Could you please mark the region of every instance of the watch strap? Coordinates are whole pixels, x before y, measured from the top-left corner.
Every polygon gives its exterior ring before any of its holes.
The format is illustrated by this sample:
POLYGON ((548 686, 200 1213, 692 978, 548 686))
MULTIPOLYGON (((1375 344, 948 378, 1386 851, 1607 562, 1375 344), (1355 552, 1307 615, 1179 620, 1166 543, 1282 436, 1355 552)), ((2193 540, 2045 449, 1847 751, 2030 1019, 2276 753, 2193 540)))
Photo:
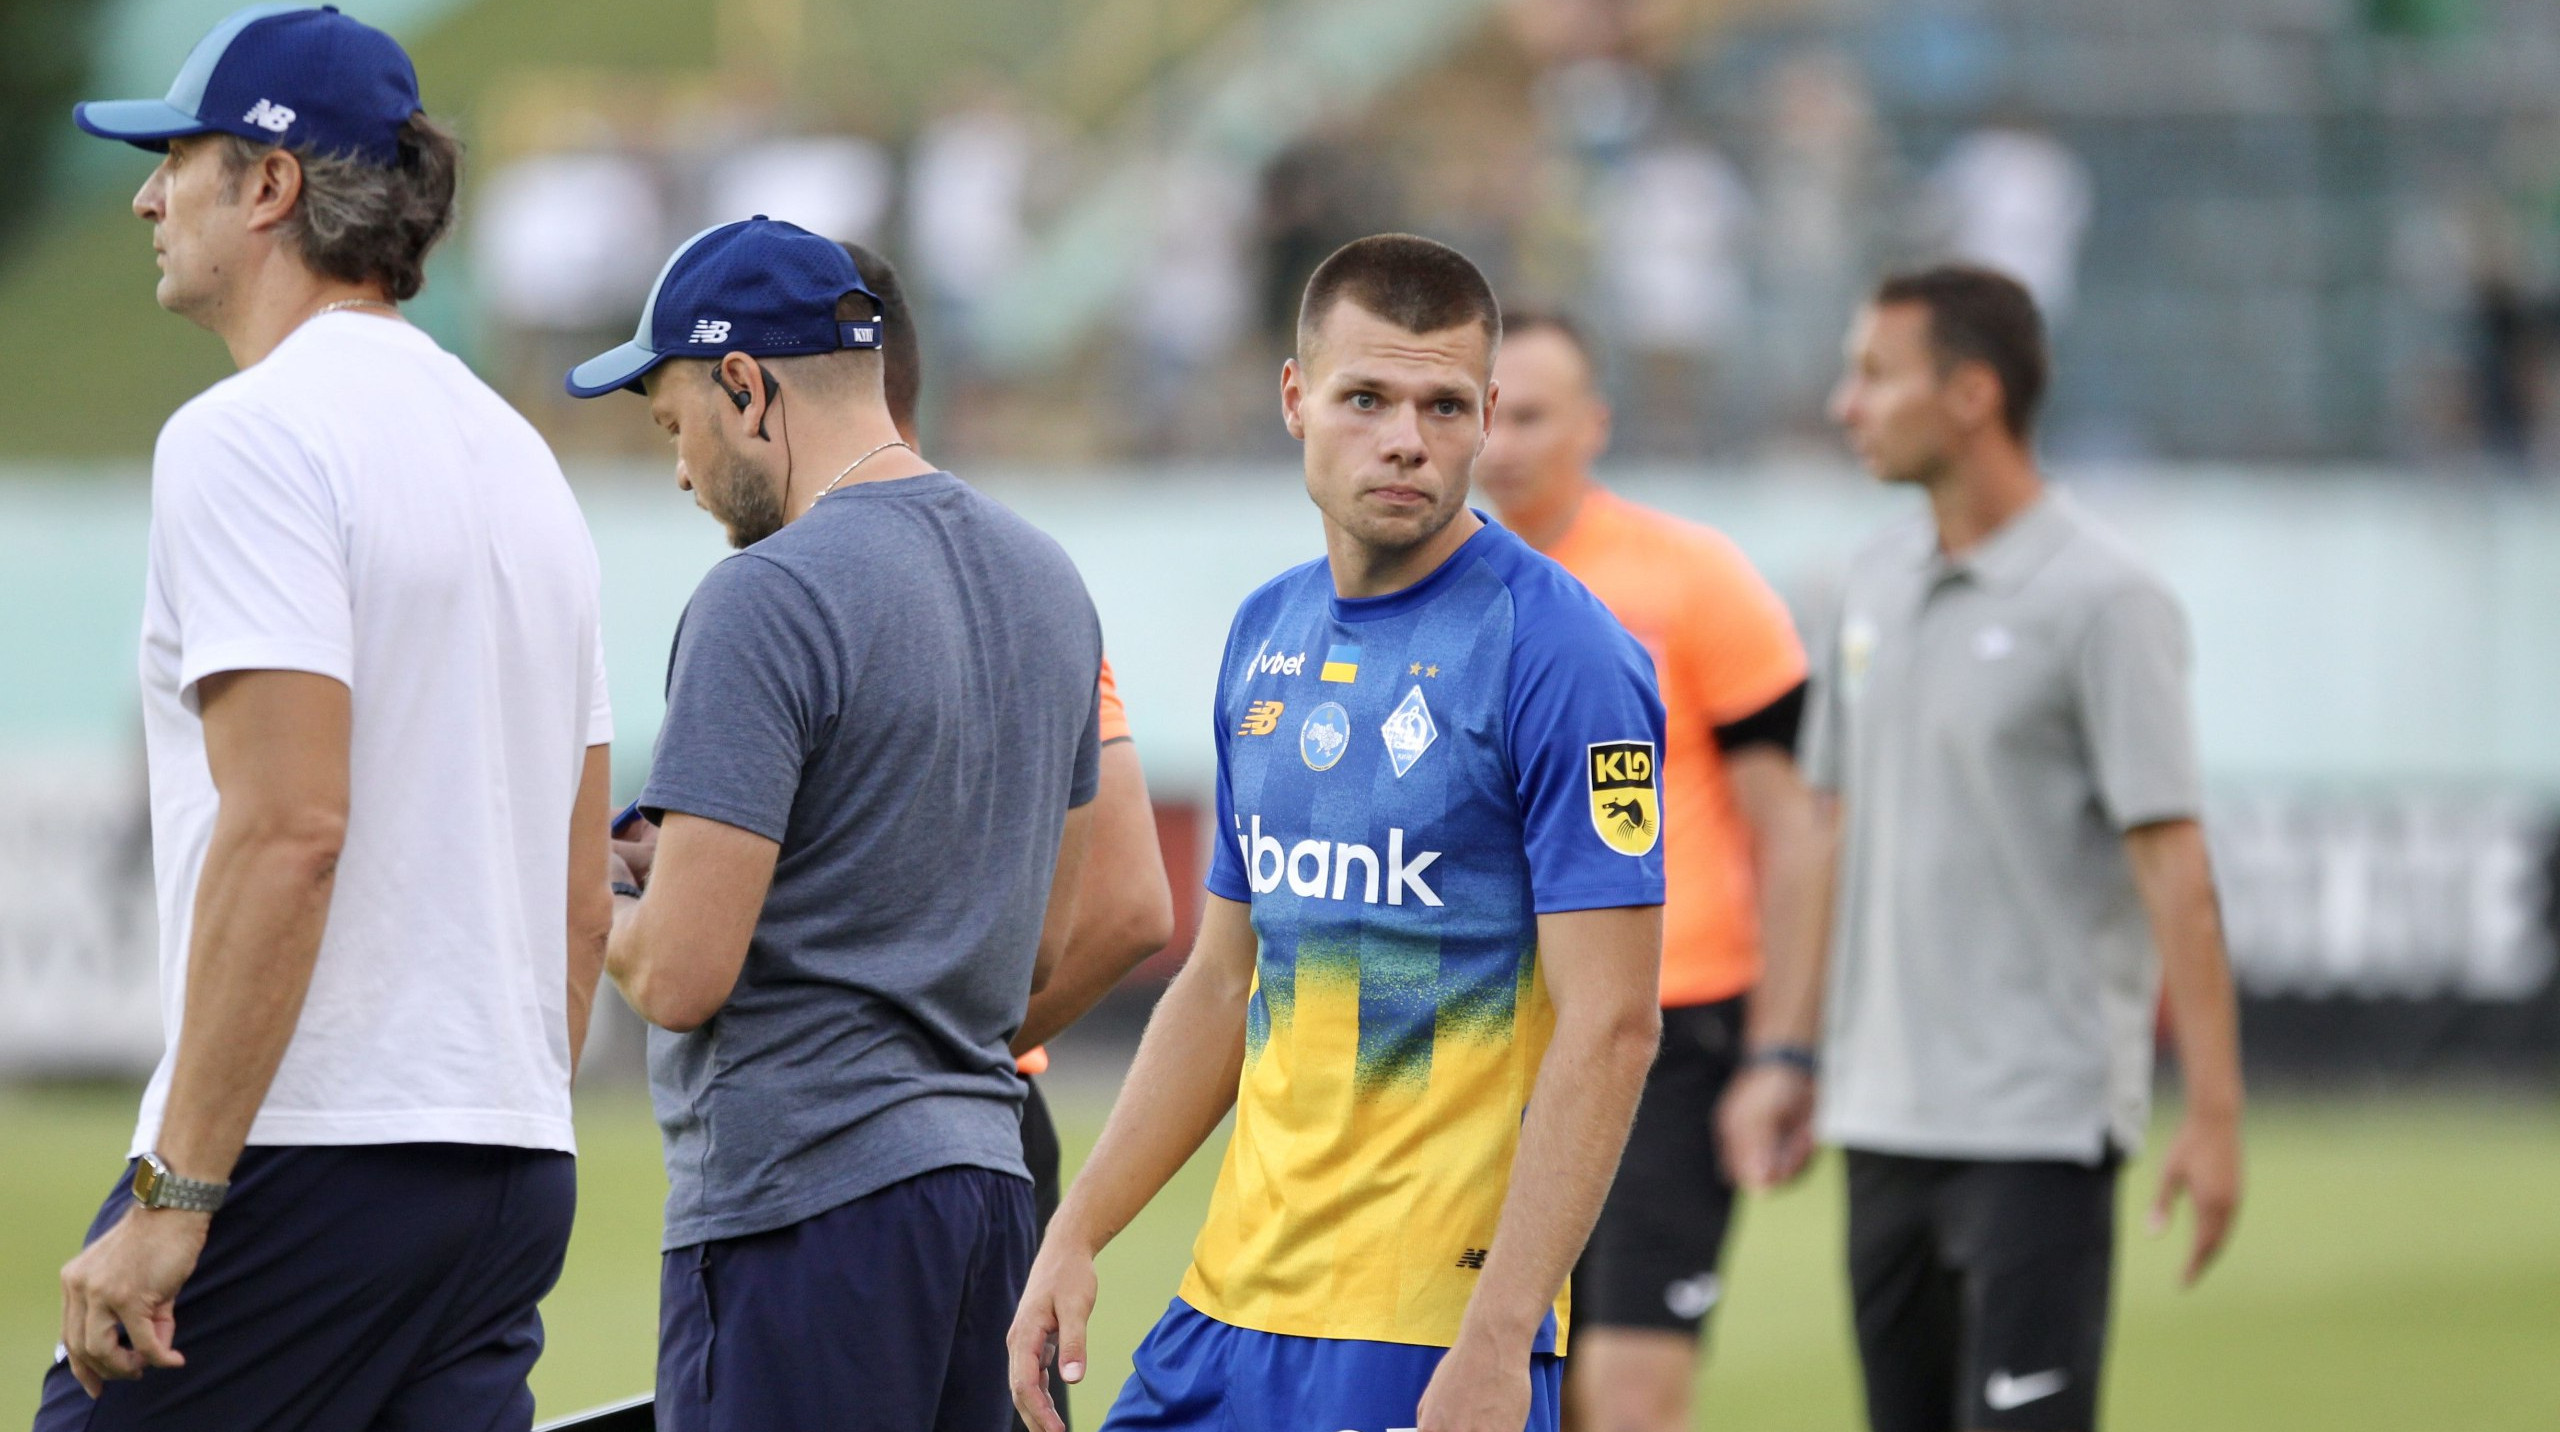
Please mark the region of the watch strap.
POLYGON ((1795 1070, 1808 1078, 1815 1078, 1819 1076, 1820 1060, 1818 1052, 1810 1046, 1792 1043, 1771 1043, 1753 1048, 1745 1055, 1745 1066, 1772 1064, 1781 1065, 1795 1070))
POLYGON ((218 1210, 227 1196, 230 1185, 226 1182, 190 1179, 174 1174, 155 1153, 145 1152, 137 1162, 131 1190, 134 1199, 141 1207, 211 1214, 218 1210))

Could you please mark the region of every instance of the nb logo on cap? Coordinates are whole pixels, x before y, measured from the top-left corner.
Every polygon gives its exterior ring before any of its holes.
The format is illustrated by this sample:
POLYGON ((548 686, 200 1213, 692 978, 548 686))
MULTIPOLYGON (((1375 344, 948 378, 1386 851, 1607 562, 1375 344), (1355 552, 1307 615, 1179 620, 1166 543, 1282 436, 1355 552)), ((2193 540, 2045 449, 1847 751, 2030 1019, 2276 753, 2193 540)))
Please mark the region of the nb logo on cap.
POLYGON ((694 343, 720 343, 726 340, 733 326, 728 320, 698 320, 691 332, 690 341, 694 343))
POLYGON ((270 132, 281 134, 291 127, 297 117, 296 110, 260 98, 243 117, 243 122, 255 125, 270 132))

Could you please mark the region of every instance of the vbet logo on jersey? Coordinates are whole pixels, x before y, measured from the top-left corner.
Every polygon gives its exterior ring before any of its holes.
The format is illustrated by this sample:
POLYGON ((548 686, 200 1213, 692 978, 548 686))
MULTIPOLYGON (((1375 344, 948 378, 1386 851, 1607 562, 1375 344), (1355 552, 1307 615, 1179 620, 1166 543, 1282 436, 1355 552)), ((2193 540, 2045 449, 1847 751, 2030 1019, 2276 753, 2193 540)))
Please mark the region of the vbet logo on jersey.
POLYGON ((1596 831, 1607 845, 1625 855, 1640 857, 1652 852, 1660 836, 1658 780, 1654 743, 1648 741, 1624 741, 1590 744, 1588 772, 1592 819, 1596 831))
POLYGON ((1248 666, 1245 675, 1247 679, 1262 675, 1297 676, 1302 674, 1306 655, 1303 651, 1285 656, 1269 650, 1269 641, 1266 639, 1248 666))
POLYGON ((1312 770, 1325 772, 1337 764, 1349 745, 1351 730, 1347 711, 1337 702, 1325 702, 1309 713, 1301 729, 1300 744, 1302 760, 1312 770))

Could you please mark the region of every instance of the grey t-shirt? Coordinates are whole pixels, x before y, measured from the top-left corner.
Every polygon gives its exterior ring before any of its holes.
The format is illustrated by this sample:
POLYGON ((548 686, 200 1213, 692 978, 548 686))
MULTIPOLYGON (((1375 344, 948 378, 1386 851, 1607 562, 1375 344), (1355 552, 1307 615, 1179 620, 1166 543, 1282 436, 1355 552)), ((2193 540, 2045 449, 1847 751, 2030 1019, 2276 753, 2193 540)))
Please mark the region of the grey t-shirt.
POLYGON ((778 841, 778 864, 735 989, 714 1018, 685 1035, 651 1029, 648 1064, 670 1182, 664 1242, 669 1249, 783 1227, 934 1168, 976 1166, 1025 1177, 1017 1122, 1022 1089, 1006 1046, 1023 1017, 1065 811, 1092 799, 1098 782, 1099 622, 1077 572, 1053 539, 946 473, 854 486, 824 498, 795 524, 714 567, 691 599, 675 637, 665 717, 642 807, 706 817, 778 841))
POLYGON ((1948 561, 1925 521, 1891 532, 1861 553, 1846 581, 1838 627, 1820 646, 1803 763, 1810 784, 1839 793, 1846 821, 1834 918, 1820 1131, 1829 1143, 1936 1157, 2099 1159, 2109 1138, 2128 1153, 2138 1147, 2147 1115, 2158 962, 2121 838, 2131 827, 2198 814, 2200 794, 2187 687, 2189 653, 2185 619, 2168 588, 2061 493, 2050 493, 1960 560, 1948 561))

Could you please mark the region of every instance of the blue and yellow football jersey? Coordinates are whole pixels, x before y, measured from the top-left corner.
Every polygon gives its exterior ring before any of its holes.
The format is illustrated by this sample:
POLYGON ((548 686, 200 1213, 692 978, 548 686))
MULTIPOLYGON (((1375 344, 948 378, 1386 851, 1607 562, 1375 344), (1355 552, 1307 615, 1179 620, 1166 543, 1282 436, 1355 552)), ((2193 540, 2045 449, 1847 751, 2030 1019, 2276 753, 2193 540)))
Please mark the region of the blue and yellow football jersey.
MULTIPOLYGON (((1245 601, 1231 630, 1217 703, 1219 836, 1208 888, 1249 906, 1259 945, 1235 1128, 1181 1297, 1218 1321, 1278 1334, 1445 1346, 1453 1342, 1502 1209, 1522 1116, 1554 1023, 1535 952, 1538 914, 1662 903, 1658 777, 1663 716, 1649 657, 1601 604, 1561 568, 1490 522, 1421 583, 1381 598, 1337 599, 1324 561, 1290 570, 1245 601)), ((1559 1351, 1562 1308, 1537 1349, 1559 1351)))

